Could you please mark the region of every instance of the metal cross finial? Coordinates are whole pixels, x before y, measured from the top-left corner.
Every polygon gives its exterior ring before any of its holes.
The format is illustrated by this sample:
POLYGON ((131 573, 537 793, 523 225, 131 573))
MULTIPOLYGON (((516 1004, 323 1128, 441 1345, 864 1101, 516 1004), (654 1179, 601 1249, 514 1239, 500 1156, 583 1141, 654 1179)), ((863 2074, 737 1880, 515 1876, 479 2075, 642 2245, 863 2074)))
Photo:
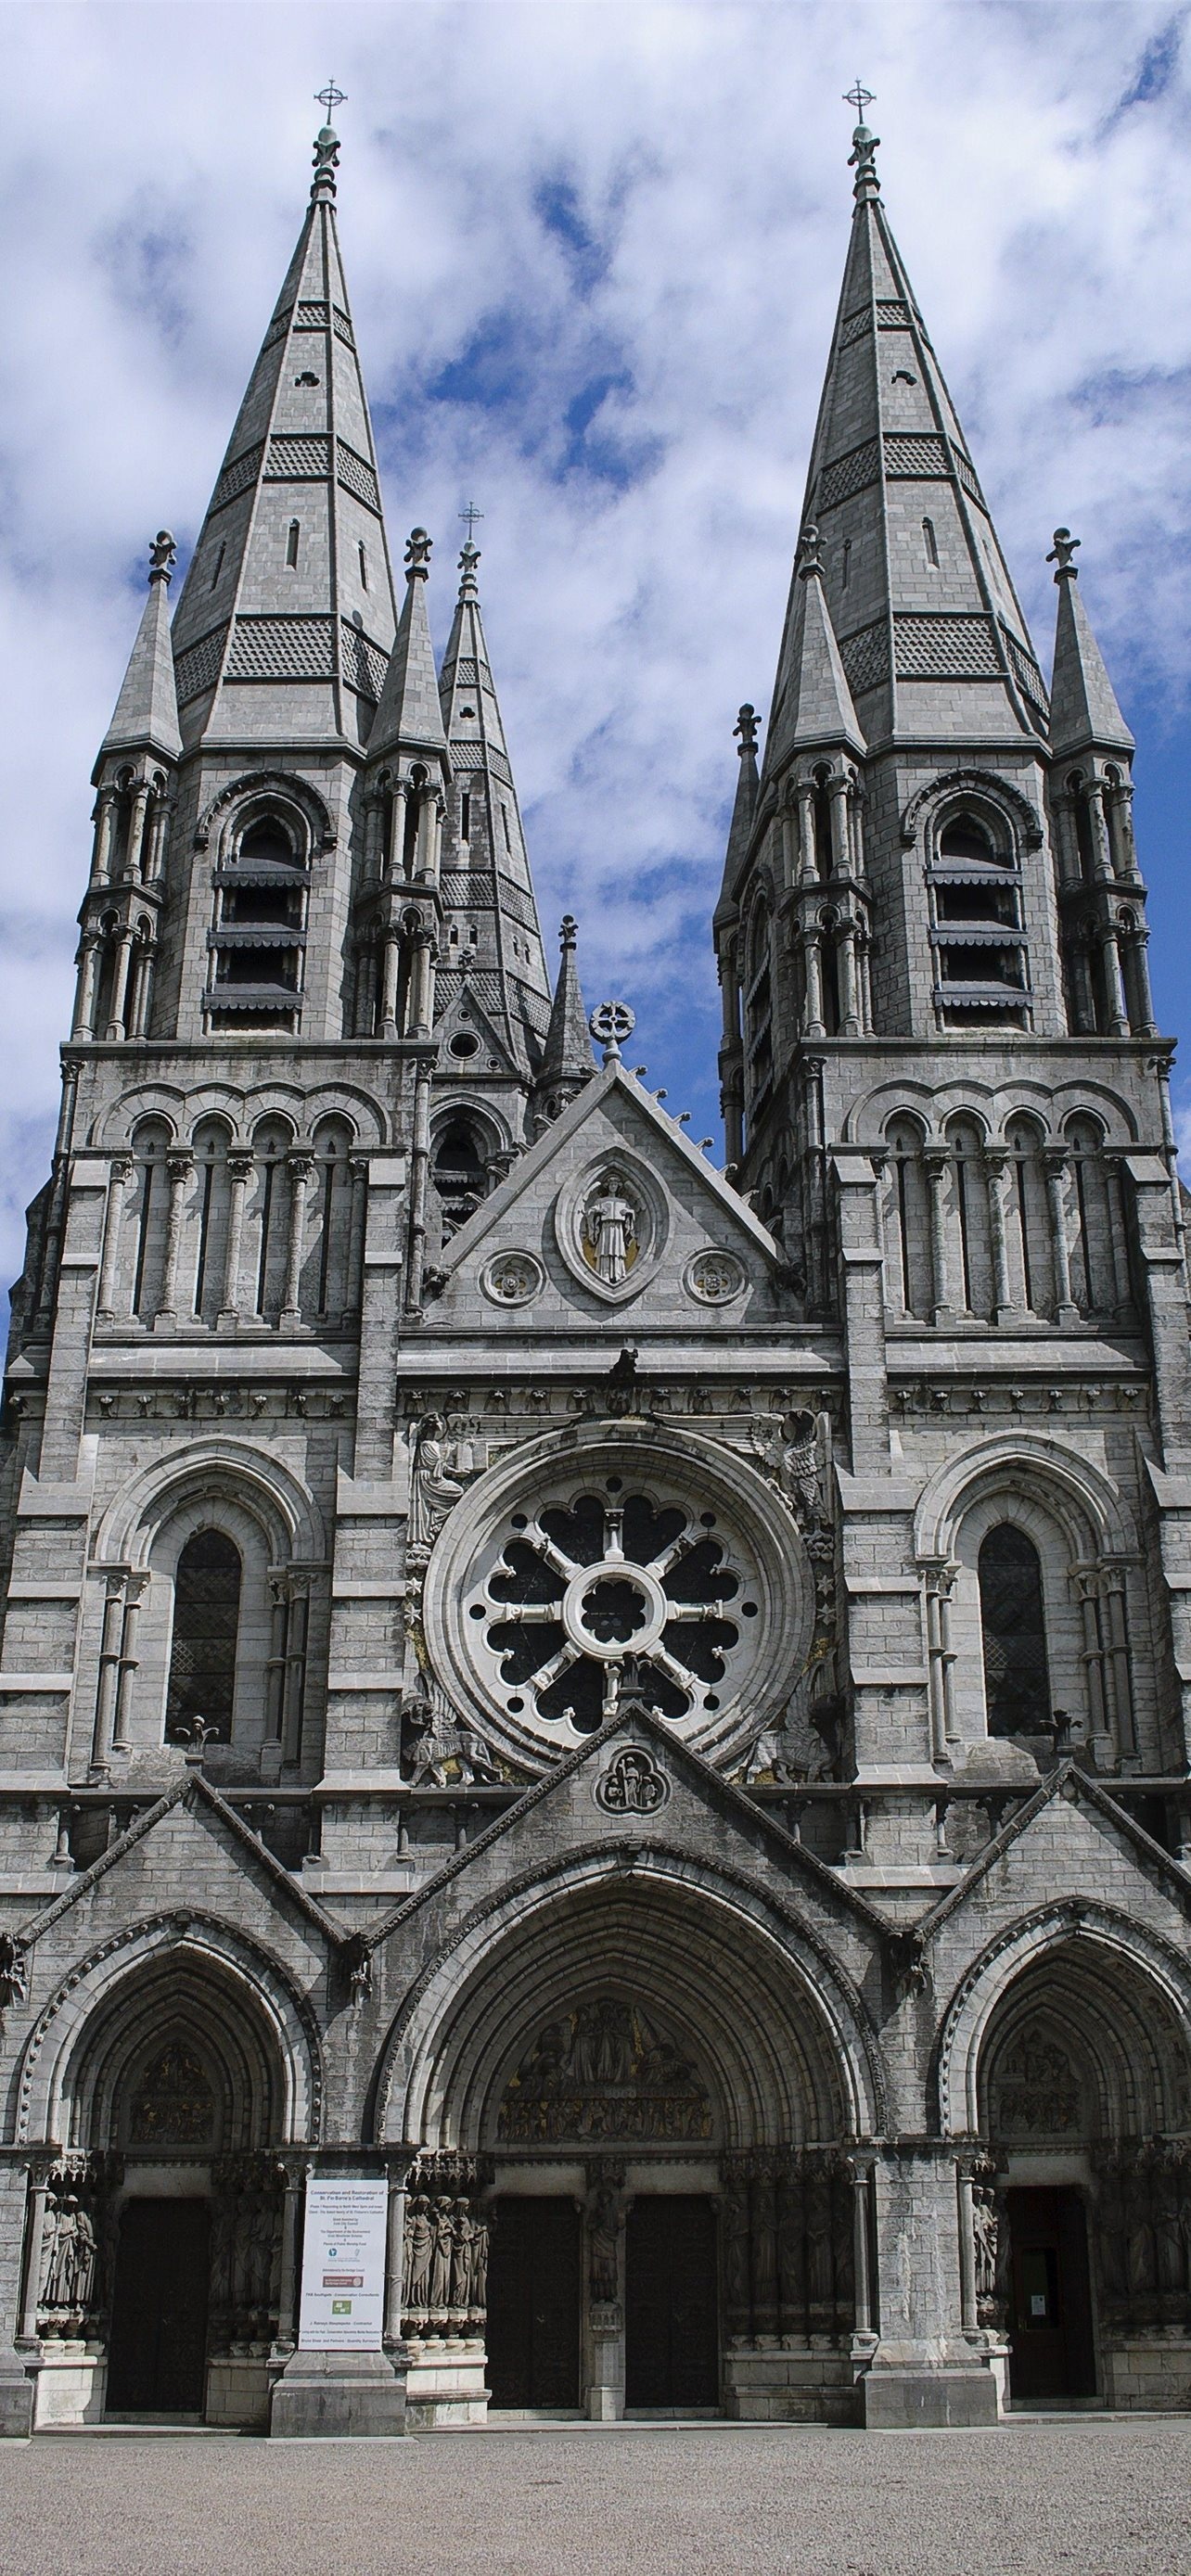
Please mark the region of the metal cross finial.
POLYGON ((474 525, 483 518, 484 514, 474 503, 469 502, 458 514, 460 520, 466 523, 468 545, 472 544, 474 537, 474 525))
POLYGON ((855 106, 858 122, 863 122, 865 108, 874 101, 875 94, 866 91, 858 76, 854 88, 849 92, 844 94, 844 102, 855 106))
POLYGON ((337 88, 332 77, 324 89, 315 95, 317 103, 323 104, 326 111, 326 120, 329 125, 335 108, 346 101, 346 94, 337 88))

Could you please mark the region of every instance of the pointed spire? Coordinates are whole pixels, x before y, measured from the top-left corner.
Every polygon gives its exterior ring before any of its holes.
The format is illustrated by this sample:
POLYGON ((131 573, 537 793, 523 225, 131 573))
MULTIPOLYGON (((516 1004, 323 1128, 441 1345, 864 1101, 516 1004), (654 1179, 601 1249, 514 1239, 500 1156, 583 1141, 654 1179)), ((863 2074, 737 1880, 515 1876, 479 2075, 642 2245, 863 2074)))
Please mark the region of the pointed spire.
POLYGON ((767 775, 783 768, 794 753, 844 746, 858 755, 866 749, 836 637, 827 600, 819 528, 812 523, 803 534, 795 576, 781 696, 773 710, 766 756, 767 775))
POLYGON ((169 531, 161 530, 150 548, 149 593, 112 720, 102 743, 96 770, 115 753, 145 750, 171 760, 178 758, 181 748, 168 605, 168 588, 176 555, 174 540, 169 531))
POLYGON ((562 920, 559 933, 561 954, 547 1034, 536 1089, 554 1105, 547 1114, 554 1115, 571 1100, 595 1072, 587 1015, 579 981, 576 958, 577 924, 569 913, 562 920))
POLYGON ((405 552, 406 596, 368 745, 370 760, 398 752, 436 755, 446 771, 447 751, 425 595, 432 541, 423 527, 413 528, 405 552))
MULTIPOLYGON (((766 754, 765 778, 789 755, 807 651, 833 699, 840 695, 830 671, 838 658, 858 737, 872 746, 900 737, 926 743, 975 734, 988 743, 1044 734, 1048 701, 1038 662, 960 425, 891 230, 876 178, 877 139, 860 114, 853 136, 854 210, 845 273, 812 454, 803 518, 822 531, 822 579, 792 583, 766 754)), ((858 83, 850 98, 864 110, 872 97, 858 83)), ((841 699, 834 720, 847 732, 841 699)))
POLYGON ((516 792, 481 612, 477 576, 480 557, 473 531, 481 513, 470 503, 460 514, 468 531, 459 558, 459 591, 439 686, 452 780, 444 838, 443 891, 446 924, 438 986, 440 1009, 445 1012, 457 992, 461 961, 470 958, 472 987, 519 1065, 530 1074, 538 1067, 550 1017, 550 984, 516 792))
POLYGON ((720 898, 716 908, 715 923, 720 923, 734 908, 734 892, 748 853, 759 788, 757 757, 757 738, 758 722, 753 704, 746 702, 739 709, 734 735, 738 739, 739 771, 727 846, 720 898))
POLYGON ((188 746, 206 737, 249 738, 261 749, 306 736, 365 740, 392 646, 396 616, 372 433, 338 243, 334 200, 339 141, 328 121, 316 138, 310 203, 286 278, 247 389, 179 600, 173 636, 181 726, 188 746))
POLYGON ((1122 715, 1105 664, 1078 591, 1078 569, 1072 557, 1080 542, 1065 527, 1055 530, 1053 551, 1046 559, 1056 565, 1054 577, 1059 593, 1050 713, 1050 741, 1054 754, 1067 757, 1079 751, 1094 750, 1132 755, 1135 741, 1122 715))

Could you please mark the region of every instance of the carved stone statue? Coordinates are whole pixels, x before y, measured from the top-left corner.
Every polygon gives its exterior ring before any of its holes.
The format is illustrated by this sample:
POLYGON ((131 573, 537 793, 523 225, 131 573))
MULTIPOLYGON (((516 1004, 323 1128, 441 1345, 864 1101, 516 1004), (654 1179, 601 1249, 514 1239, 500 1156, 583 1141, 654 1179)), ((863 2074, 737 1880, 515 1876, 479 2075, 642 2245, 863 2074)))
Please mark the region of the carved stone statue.
POLYGON ((74 2193, 66 2193, 48 2223, 43 2254, 42 2304, 49 2308, 79 2314, 89 2309, 94 2295, 97 2261, 96 2241, 89 2213, 74 2193))
POLYGON ((618 2293, 618 2245, 619 2199, 614 2187, 603 2185, 595 2193, 589 2220, 589 2271, 590 2293, 593 2302, 608 2303, 616 2300, 618 2293))
POLYGON ((433 2210, 433 2246, 431 2262, 428 2305, 432 2315, 444 2315, 449 2312, 454 2248, 454 2205, 450 2199, 441 2199, 433 2210))
POLYGON ((611 1167, 601 1177, 583 1210, 580 1236, 597 1277, 610 1286, 624 1283, 637 1247, 637 1213, 627 1193, 622 1173, 611 1167))
POLYGON ((409 1521, 409 1540, 411 1549, 427 1554, 454 1506, 462 1497, 467 1479, 476 1469, 472 1445, 466 1440, 463 1419, 457 1415, 445 1419, 431 1413, 420 1422, 413 1445, 409 1521))
POLYGON ((448 1764, 456 1763, 461 1780, 495 1784, 501 1776, 485 1739, 469 1721, 457 1715, 438 1686, 421 1674, 415 1694, 403 1703, 400 1713, 403 1747, 412 1786, 445 1786, 448 1764))
POLYGON ((998 2297, 999 2218, 995 2194, 989 2185, 977 2184, 973 2191, 973 2226, 975 2281, 978 2306, 991 2305, 998 2297))
POLYGON ((411 2200, 407 2209, 405 2225, 405 2279, 404 2304, 407 2314, 423 2315, 429 2307, 430 2278, 435 2242, 428 2201, 421 2195, 411 2200))

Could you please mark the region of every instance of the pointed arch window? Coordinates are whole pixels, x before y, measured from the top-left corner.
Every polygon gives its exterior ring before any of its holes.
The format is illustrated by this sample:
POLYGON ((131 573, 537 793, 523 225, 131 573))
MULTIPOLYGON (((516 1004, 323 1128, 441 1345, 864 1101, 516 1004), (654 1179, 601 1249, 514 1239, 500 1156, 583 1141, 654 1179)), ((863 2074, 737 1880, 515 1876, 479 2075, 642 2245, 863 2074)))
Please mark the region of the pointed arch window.
POLYGON ((1032 1540, 1019 1526, 1007 1521, 988 1531, 979 1550, 978 1575, 985 1683, 987 1729, 991 1737, 1046 1733, 1051 1723, 1049 1671, 1041 1561, 1032 1540))
POLYGON ((487 1194, 491 1185, 489 1163, 482 1138, 469 1119, 457 1117, 450 1120, 435 1141, 432 1158, 432 1173, 442 1206, 444 1239, 465 1223, 487 1194))
POLYGON ((195 1533, 182 1548, 175 1573, 173 1626, 166 1712, 166 1733, 172 1741, 186 1740, 195 1719, 200 1717, 221 1741, 231 1738, 242 1574, 241 1556, 233 1541, 221 1530, 209 1528, 195 1533))
POLYGON ((253 812, 233 841, 226 861, 215 868, 215 919, 207 940, 211 955, 211 982, 204 1001, 210 1015, 236 1014, 235 1026, 293 1026, 299 1010, 309 877, 295 822, 272 809, 253 812))
POLYGON ((295 518, 289 524, 287 538, 286 567, 294 570, 298 567, 300 538, 300 522, 295 518))
POLYGON ((923 1155, 923 1131, 915 1119, 900 1116, 889 1125, 886 1140, 889 1151, 887 1195, 885 1213, 886 1257, 886 1301, 891 1309, 912 1317, 929 1317, 933 1302, 930 1251, 930 1215, 923 1155))

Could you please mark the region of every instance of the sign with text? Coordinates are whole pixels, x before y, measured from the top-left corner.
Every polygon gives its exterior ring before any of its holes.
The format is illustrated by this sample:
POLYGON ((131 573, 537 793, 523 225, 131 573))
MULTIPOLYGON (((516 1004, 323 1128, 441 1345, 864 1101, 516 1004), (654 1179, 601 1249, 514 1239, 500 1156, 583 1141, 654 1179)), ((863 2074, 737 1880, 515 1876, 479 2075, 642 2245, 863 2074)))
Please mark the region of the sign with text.
POLYGON ((388 2189, 385 2180, 342 2180, 314 2176, 307 2182, 298 2344, 305 2350, 380 2350, 383 2333, 388 2189))

